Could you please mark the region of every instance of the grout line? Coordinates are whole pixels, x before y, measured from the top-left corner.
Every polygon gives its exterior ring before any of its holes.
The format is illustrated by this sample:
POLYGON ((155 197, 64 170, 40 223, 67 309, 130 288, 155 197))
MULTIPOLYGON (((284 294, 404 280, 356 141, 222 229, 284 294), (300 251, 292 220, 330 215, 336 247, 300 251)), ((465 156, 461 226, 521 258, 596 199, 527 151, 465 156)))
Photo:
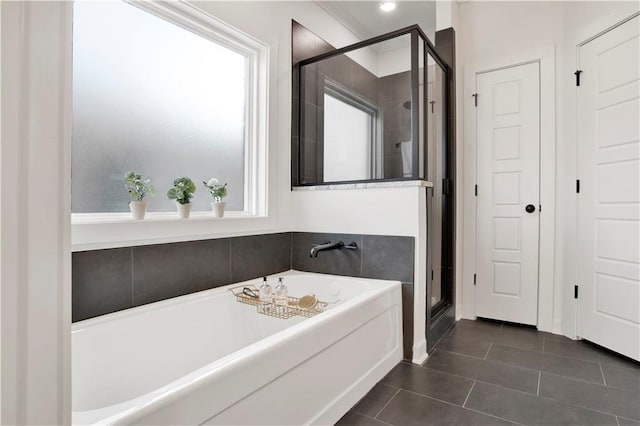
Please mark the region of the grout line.
POLYGON ((618 416, 615 416, 616 422, 618 426, 620 426, 620 422, 619 421, 618 416))
POLYGON ((595 386, 606 387, 621 390, 632 393, 634 393, 635 392, 629 390, 629 389, 622 388, 610 385, 603 385, 602 383, 590 381, 583 379, 572 377, 566 376, 551 372, 547 371, 543 371, 545 372, 545 374, 551 375, 569 380, 572 380, 581 383, 595 386))
POLYGON ((605 378, 603 370, 602 365, 601 363, 598 363, 602 377, 604 385, 605 386, 607 386, 606 378, 605 378))
MULTIPOLYGON (((482 360, 491 363, 505 365, 522 370, 533 371, 541 373, 543 371, 507 362, 498 360, 490 360, 456 352, 452 352, 441 349, 438 349, 438 351, 455 355, 469 358, 477 360, 482 360)), ((559 374, 548 371, 544 371, 545 373, 551 375, 563 378, 565 379, 577 381, 581 383, 594 385, 603 386, 601 383, 559 374)), ((428 368, 449 374, 467 378, 469 379, 470 377, 452 373, 448 371, 436 369, 425 365, 424 368, 428 368)), ((607 386, 610 387, 631 392, 627 389, 611 386, 607 386)), ((531 352, 538 353, 533 351, 526 351, 531 352)), ((506 389, 512 389, 511 387, 506 389)))
POLYGON ((229 246, 229 283, 233 283, 232 266, 233 268, 233 257, 232 242, 230 238, 228 242, 229 246))
MULTIPOLYGON (((449 351, 444 349, 438 348, 436 348, 436 350, 442 352, 466 357, 471 358, 478 360, 482 360, 484 359, 476 356, 461 353, 457 352, 449 351)), ((423 367, 428 368, 427 366, 423 365, 423 367)), ((440 371, 442 370, 437 370, 440 371)))
POLYGON ((504 323, 502 323, 500 327, 499 331, 502 331, 504 326, 504 323))
POLYGON ((545 353, 545 347, 546 337, 543 337, 542 346, 542 353, 545 353))
POLYGON ((368 419, 373 420, 380 423, 391 426, 396 426, 392 424, 379 419, 377 419, 368 415, 357 411, 352 411, 355 413, 368 419))
POLYGON ((398 390, 396 392, 387 402, 377 413, 374 417, 375 418, 377 418, 381 413, 390 403, 399 393, 401 389, 399 387, 398 390))
POLYGON ((131 307, 134 307, 134 257, 133 250, 134 252, 134 247, 130 247, 130 264, 131 272, 130 276, 131 280, 130 291, 130 297, 131 307))
POLYGON ((484 356, 483 359, 486 360, 489 353, 493 345, 493 342, 491 342, 487 350, 487 351, 484 356))
MULTIPOLYGON (((546 396, 538 396, 539 398, 555 402, 573 407, 575 407, 591 411, 610 416, 617 416, 612 413, 581 405, 571 402, 546 396)), ((495 386, 508 391, 511 391, 530 396, 535 396, 534 394, 524 391, 507 387, 497 384, 481 380, 477 380, 478 382, 487 384, 493 386, 495 386)), ((474 410, 466 407, 464 409, 474 410)), ((508 421, 514 422, 512 419, 508 421)), ((487 414, 486 412, 482 414, 487 414)))
POLYGON ((540 394, 540 389, 541 375, 541 371, 539 371, 538 382, 537 386, 537 390, 536 395, 539 396, 540 394))
POLYGON ((360 251, 360 266, 359 277, 363 277, 363 269, 364 249, 364 243, 363 245, 364 239, 362 234, 359 235, 359 240, 358 251, 360 251))
MULTIPOLYGON (((462 409, 478 413, 492 417, 498 419, 512 423, 515 423, 519 425, 523 424, 518 422, 494 415, 490 413, 483 412, 476 409, 465 407, 443 400, 430 396, 425 395, 405 389, 400 389, 408 393, 433 400, 439 402, 462 409)), ((533 394, 527 394, 531 396, 533 394)))
POLYGON ((462 405, 462 407, 466 407, 465 406, 472 392, 474 387, 475 387, 476 381, 475 379, 462 405))

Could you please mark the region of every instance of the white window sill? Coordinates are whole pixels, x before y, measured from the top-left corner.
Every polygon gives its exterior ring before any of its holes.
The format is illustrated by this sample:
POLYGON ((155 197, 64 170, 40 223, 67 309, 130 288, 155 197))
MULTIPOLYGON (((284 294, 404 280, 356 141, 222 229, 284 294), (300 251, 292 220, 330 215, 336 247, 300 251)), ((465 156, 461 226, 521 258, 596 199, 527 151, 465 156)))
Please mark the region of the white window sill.
POLYGON ((88 214, 72 214, 71 227, 72 251, 80 251, 145 245, 209 239, 230 237, 275 232, 275 220, 266 216, 259 216, 251 215, 245 212, 226 212, 223 218, 214 218, 212 212, 202 211, 196 211, 187 219, 178 218, 176 212, 156 212, 148 213, 144 220, 133 220, 130 213, 88 214))
POLYGON ((225 211, 224 217, 220 218, 214 217, 212 212, 202 211, 193 211, 188 219, 184 219, 177 217, 177 212, 147 212, 144 220, 133 220, 130 212, 104 213, 76 213, 72 214, 72 225, 78 225, 104 223, 114 223, 129 222, 133 223, 148 222, 185 221, 190 220, 200 221, 205 220, 211 220, 218 221, 222 220, 259 218, 263 216, 253 215, 247 212, 235 211, 225 211))

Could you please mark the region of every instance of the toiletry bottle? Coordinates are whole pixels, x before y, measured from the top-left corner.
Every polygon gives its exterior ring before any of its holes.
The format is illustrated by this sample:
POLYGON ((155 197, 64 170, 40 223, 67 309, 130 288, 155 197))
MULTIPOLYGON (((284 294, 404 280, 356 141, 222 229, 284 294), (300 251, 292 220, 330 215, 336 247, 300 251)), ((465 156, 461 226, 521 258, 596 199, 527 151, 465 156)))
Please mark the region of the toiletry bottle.
POLYGON ((284 280, 281 276, 278 280, 278 284, 275 288, 275 304, 281 306, 287 306, 288 302, 288 292, 287 288, 284 284, 284 280))
POLYGON ((273 301, 273 294, 271 286, 268 283, 266 275, 264 278, 263 276, 263 284, 260 286, 259 291, 259 298, 261 303, 264 304, 271 304, 273 301))

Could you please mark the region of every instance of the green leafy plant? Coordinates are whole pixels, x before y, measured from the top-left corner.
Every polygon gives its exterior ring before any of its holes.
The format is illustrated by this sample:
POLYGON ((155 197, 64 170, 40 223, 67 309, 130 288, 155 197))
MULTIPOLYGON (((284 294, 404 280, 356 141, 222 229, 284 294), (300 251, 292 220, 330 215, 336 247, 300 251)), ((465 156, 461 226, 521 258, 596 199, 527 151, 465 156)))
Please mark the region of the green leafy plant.
POLYGON ((215 202, 217 203, 221 202, 223 198, 227 196, 227 183, 223 184, 219 184, 218 179, 212 177, 207 182, 203 181, 203 183, 213 197, 215 202))
POLYGON ((173 183, 174 186, 168 190, 167 195, 169 199, 176 200, 180 204, 184 205, 189 204, 192 197, 197 188, 194 183, 189 177, 181 177, 175 179, 173 183))
POLYGON ((146 195, 155 195, 155 189, 150 183, 150 179, 143 179, 142 175, 132 171, 126 173, 124 180, 124 187, 129 193, 133 201, 139 202, 143 200, 146 195))

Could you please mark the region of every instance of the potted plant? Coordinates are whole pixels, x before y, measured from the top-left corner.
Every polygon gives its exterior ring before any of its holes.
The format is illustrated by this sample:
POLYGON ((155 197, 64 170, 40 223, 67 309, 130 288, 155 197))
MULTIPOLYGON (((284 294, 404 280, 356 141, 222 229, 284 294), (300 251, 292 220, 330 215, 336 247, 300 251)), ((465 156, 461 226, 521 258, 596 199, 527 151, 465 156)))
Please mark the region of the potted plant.
POLYGON ((129 203, 131 213, 134 220, 141 220, 145 217, 147 206, 147 201, 143 201, 146 195, 155 195, 155 189, 150 183, 150 179, 143 179, 142 175, 132 171, 131 171, 126 174, 124 180, 124 187, 129 193, 132 199, 129 203))
POLYGON ((191 207, 190 201, 196 189, 194 182, 189 177, 181 177, 175 179, 173 183, 174 186, 168 190, 167 194, 168 198, 176 201, 179 218, 189 218, 191 207))
POLYGON ((226 203, 221 200, 227 195, 227 183, 220 185, 217 178, 210 178, 207 182, 203 181, 203 183, 213 197, 214 201, 211 204, 214 217, 223 217, 226 203))

